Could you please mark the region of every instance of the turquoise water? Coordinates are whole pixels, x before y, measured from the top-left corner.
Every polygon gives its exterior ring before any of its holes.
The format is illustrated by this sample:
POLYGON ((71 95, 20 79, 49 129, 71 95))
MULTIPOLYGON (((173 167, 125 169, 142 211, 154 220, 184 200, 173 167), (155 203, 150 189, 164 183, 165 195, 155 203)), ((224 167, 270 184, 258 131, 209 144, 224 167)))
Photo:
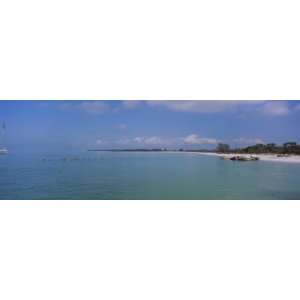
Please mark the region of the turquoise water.
POLYGON ((12 154, 0 156, 0 199, 300 199, 300 164, 292 164, 276 162, 234 162, 226 160, 222 160, 217 157, 188 153, 155 153, 95 152, 86 152, 75 155, 46 155, 12 154), (79 160, 69 160, 74 157, 79 160))

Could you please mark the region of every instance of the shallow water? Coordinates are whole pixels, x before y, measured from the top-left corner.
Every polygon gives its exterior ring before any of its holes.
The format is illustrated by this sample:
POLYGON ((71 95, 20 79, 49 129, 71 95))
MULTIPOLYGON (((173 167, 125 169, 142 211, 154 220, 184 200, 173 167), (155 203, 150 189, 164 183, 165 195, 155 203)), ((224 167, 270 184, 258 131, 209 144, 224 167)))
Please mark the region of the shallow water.
POLYGON ((214 156, 206 156, 193 153, 159 153, 93 152, 86 152, 73 155, 11 154, 0 156, 0 199, 300 199, 300 164, 293 164, 277 162, 234 162, 220 159, 214 156))

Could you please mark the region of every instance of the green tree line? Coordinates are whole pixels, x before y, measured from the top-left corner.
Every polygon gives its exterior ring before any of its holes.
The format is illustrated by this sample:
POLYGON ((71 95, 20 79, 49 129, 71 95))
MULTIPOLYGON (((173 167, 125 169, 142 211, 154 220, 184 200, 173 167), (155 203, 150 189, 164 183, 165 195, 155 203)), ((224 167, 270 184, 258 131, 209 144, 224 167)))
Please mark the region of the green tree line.
POLYGON ((239 148, 231 149, 229 145, 227 144, 219 143, 216 150, 217 152, 224 153, 228 152, 235 153, 246 153, 253 154, 257 153, 258 154, 262 153, 283 154, 296 154, 300 155, 300 145, 299 145, 295 142, 287 142, 281 145, 277 145, 274 143, 262 144, 258 144, 250 146, 243 148, 239 148))

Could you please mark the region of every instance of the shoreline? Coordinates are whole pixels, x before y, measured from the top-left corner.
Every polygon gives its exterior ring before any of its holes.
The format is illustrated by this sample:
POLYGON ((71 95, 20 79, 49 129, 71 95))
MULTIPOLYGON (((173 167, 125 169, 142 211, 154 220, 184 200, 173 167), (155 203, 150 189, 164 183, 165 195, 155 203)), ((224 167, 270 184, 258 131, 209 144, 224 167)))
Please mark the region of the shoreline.
POLYGON ((200 155, 216 156, 220 157, 224 156, 226 157, 237 156, 247 157, 252 156, 257 157, 262 161, 282 162, 287 163, 300 163, 300 156, 295 155, 291 155, 287 157, 277 157, 277 155, 271 154, 244 154, 230 153, 222 154, 214 152, 193 152, 200 155))
POLYGON ((244 157, 248 157, 250 156, 257 157, 262 161, 278 162, 291 163, 300 163, 300 155, 296 155, 292 154, 286 157, 278 157, 277 154, 252 154, 240 153, 242 154, 236 153, 226 153, 208 152, 186 151, 176 151, 172 150, 160 151, 155 151, 147 150, 149 151, 139 150, 132 150, 128 151, 120 150, 90 150, 88 151, 97 152, 115 152, 136 153, 150 153, 148 152, 155 153, 175 153, 179 154, 180 153, 202 155, 210 156, 225 157, 239 156, 244 157))

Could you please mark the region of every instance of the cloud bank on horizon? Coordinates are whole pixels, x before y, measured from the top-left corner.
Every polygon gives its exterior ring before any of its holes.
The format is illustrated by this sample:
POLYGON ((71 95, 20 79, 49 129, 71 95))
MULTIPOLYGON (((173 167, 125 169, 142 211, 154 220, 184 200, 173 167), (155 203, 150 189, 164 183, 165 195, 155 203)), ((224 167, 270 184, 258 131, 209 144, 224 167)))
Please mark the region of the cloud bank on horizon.
POLYGON ((300 123, 300 101, 202 101, 180 100, 173 101, 159 100, 150 101, 143 100, 137 101, 123 100, 118 101, 1 101, 0 106, 0 121, 5 121, 8 125, 8 142, 12 147, 36 145, 48 147, 62 145, 66 148, 106 148, 159 147, 214 148, 220 141, 237 146, 271 142, 280 143, 292 140, 300 141, 299 127, 300 123))

